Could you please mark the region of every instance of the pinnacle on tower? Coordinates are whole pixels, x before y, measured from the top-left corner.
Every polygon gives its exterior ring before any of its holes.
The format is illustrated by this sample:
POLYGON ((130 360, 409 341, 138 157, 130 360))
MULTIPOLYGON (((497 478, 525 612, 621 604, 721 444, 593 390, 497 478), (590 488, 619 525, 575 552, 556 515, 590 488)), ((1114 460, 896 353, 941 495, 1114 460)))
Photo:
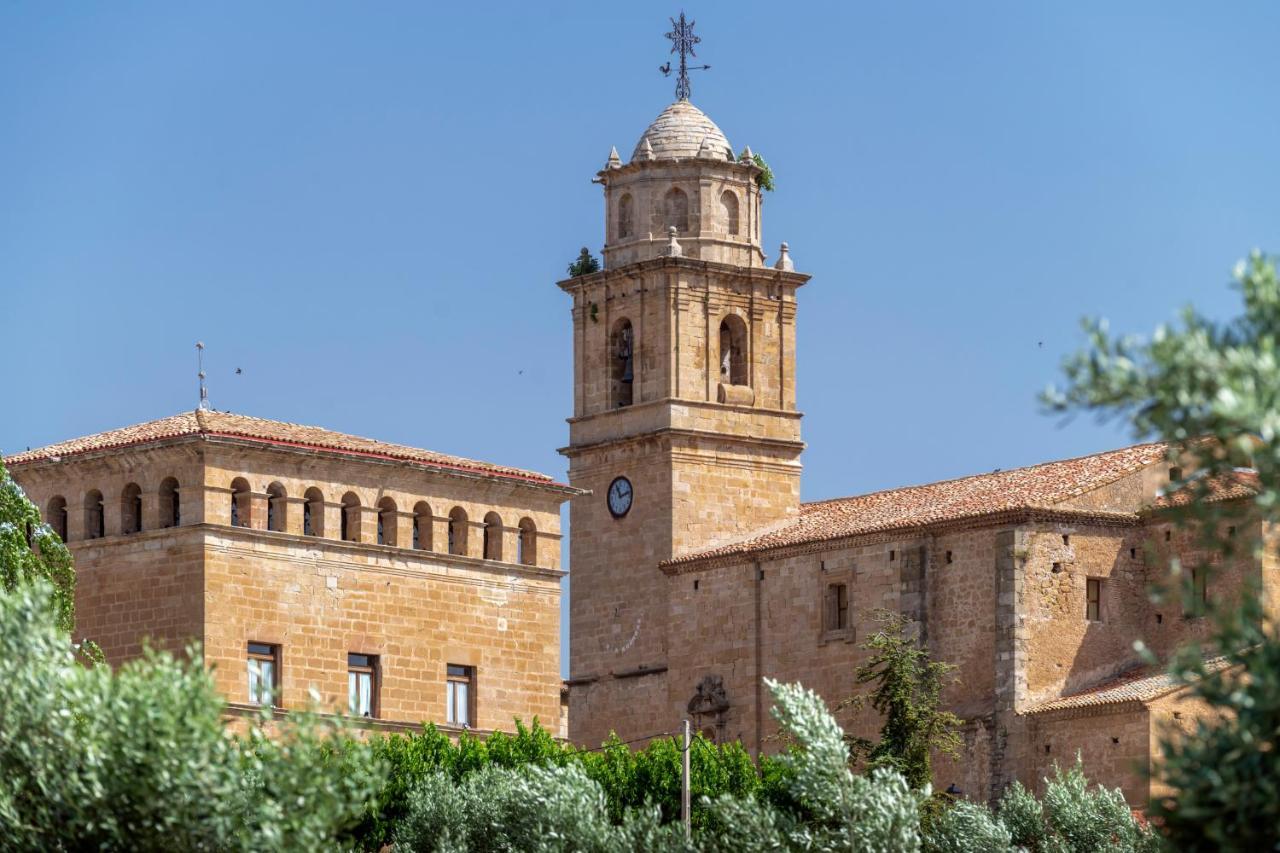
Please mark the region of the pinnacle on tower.
POLYGON ((606 164, 606 169, 619 169, 622 165, 619 154, 615 146, 612 146, 606 164))
POLYGON ((794 264, 789 254, 789 245, 784 240, 780 247, 780 254, 778 259, 773 268, 781 271, 790 272, 794 271, 794 264))

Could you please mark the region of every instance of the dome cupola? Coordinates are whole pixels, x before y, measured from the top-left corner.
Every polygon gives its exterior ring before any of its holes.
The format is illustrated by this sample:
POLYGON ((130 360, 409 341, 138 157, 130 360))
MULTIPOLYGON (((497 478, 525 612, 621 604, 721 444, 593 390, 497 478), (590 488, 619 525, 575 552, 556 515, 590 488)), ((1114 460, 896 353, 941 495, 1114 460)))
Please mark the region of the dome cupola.
POLYGON ((651 150, 653 159, 664 160, 703 157, 724 160, 733 160, 732 147, 720 128, 703 112, 686 100, 680 100, 671 104, 651 123, 638 142, 632 155, 632 160, 648 159, 651 150))

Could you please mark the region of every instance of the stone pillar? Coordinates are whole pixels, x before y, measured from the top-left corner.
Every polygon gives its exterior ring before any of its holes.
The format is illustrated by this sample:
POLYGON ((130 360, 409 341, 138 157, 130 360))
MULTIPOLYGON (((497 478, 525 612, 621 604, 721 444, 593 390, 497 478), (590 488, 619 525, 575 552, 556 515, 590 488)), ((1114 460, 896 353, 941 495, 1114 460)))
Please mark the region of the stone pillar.
MULTIPOLYGON (((211 524, 230 525, 231 521, 230 505, 233 493, 230 488, 205 484, 203 488, 202 503, 202 520, 211 524)), ((184 513, 183 522, 186 523, 185 513, 189 502, 185 502, 183 507, 184 513)))
POLYGON ((72 542, 77 542, 85 539, 85 513, 83 501, 83 495, 81 495, 78 504, 73 504, 68 499, 67 514, 67 541, 72 542))
POLYGON ((520 531, 518 527, 509 527, 505 526, 501 528, 502 546, 502 558, 504 562, 511 563, 518 563, 520 531))
POLYGON ((413 526, 414 516, 413 512, 397 511, 395 515, 394 530, 394 536, 389 538, 396 547, 408 549, 413 549, 413 526))
POLYGON ((376 507, 361 506, 353 510, 353 518, 347 523, 356 525, 353 530, 356 541, 364 543, 377 543, 377 528, 379 512, 376 507))
POLYGON ((321 534, 324 538, 341 539, 343 507, 341 503, 324 501, 323 523, 321 534))
POLYGON ((161 519, 159 495, 155 492, 143 490, 142 495, 142 530, 147 531, 154 530, 162 527, 167 523, 167 519, 161 519))
POLYGON ((483 552, 484 538, 484 529, 485 525, 483 521, 469 520, 466 524, 468 530, 466 548, 466 555, 471 557, 482 558, 485 556, 483 552))
POLYGON ((432 534, 431 549, 436 552, 441 553, 448 553, 449 531, 449 518, 446 516, 433 516, 430 521, 432 529, 432 534))
POLYGON ((995 544, 996 624, 995 667, 995 728, 991 752, 991 785, 987 800, 994 805, 1007 786, 1017 778, 1025 742, 1025 721, 1017 712, 1025 702, 1027 688, 1026 661, 1028 641, 1026 629, 1018 615, 1024 589, 1023 568, 1029 545, 1027 532, 1016 528, 997 532, 995 544))
POLYGON ((249 492, 247 501, 249 512, 248 525, 243 525, 258 530, 268 530, 268 506, 269 494, 262 492, 249 492))
POLYGON ((283 524, 284 532, 294 535, 304 535, 304 518, 307 501, 302 497, 289 496, 279 502, 279 511, 284 513, 283 524))

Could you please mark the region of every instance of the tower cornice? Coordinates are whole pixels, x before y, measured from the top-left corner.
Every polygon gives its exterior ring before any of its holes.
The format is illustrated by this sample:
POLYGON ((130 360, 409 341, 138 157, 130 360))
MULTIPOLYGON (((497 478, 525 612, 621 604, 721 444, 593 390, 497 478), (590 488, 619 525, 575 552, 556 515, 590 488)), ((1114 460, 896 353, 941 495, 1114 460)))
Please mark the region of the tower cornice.
POLYGON ((803 285, 812 277, 808 274, 767 267, 746 267, 720 262, 680 257, 659 257, 644 260, 586 275, 569 278, 557 282, 557 286, 567 293, 572 293, 599 285, 636 277, 657 270, 682 270, 694 273, 710 273, 765 283, 781 284, 795 288, 803 285))

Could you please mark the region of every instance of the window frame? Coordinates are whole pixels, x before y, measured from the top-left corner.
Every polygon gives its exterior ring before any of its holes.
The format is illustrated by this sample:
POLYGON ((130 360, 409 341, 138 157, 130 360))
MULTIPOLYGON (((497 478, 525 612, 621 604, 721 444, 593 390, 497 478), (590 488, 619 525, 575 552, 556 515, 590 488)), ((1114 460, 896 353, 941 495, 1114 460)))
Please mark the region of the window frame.
POLYGON ((853 605, 855 587, 856 567, 852 565, 832 568, 827 561, 823 561, 818 572, 818 646, 836 642, 851 643, 855 638, 855 609, 853 605), (843 601, 841 601, 841 589, 843 589, 843 601))
POLYGON ((1103 578, 1086 577, 1086 621, 1100 623, 1104 621, 1102 601, 1103 595, 1103 578))
POLYGON ((281 648, 279 644, 248 641, 246 645, 246 670, 248 694, 246 704, 276 708, 283 707, 280 701, 281 685, 281 648), (264 662, 271 664, 267 703, 256 699, 253 694, 253 665, 256 661, 259 665, 264 662))
POLYGON ((476 716, 476 680, 477 667, 469 665, 446 663, 446 711, 445 716, 446 724, 463 728, 474 729, 476 716), (465 700, 463 704, 466 716, 465 720, 459 721, 457 711, 459 706, 457 692, 459 685, 465 688, 465 700))
POLYGON ((365 719, 378 719, 380 715, 380 695, 381 677, 380 656, 366 653, 348 652, 347 656, 348 686, 348 715, 365 719), (358 714, 352 700, 352 676, 356 676, 357 684, 362 677, 367 677, 369 681, 369 710, 363 714, 358 714), (363 659, 362 663, 353 659, 363 659))

